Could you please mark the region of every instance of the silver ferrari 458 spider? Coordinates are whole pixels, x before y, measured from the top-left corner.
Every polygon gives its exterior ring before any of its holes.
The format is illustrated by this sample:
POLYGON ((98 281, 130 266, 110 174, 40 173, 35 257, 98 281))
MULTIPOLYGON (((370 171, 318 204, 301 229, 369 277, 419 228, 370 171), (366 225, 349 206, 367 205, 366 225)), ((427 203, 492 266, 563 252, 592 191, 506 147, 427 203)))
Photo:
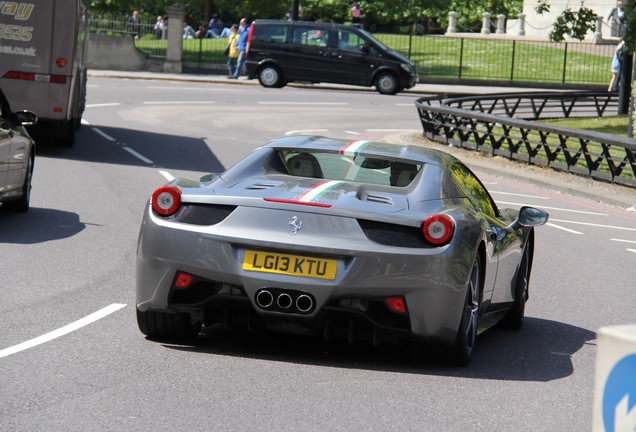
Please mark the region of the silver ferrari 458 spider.
POLYGON ((442 350, 455 365, 469 363, 478 333, 498 323, 514 329, 522 325, 533 259, 535 238, 533 228, 547 222, 548 213, 531 207, 500 210, 478 178, 464 164, 450 154, 423 147, 363 141, 350 142, 322 137, 295 136, 274 140, 257 149, 224 173, 207 175, 197 181, 178 179, 154 191, 145 211, 138 241, 136 274, 137 322, 142 333, 153 339, 184 340, 195 338, 203 326, 222 325, 275 331, 381 343, 405 341, 442 350))

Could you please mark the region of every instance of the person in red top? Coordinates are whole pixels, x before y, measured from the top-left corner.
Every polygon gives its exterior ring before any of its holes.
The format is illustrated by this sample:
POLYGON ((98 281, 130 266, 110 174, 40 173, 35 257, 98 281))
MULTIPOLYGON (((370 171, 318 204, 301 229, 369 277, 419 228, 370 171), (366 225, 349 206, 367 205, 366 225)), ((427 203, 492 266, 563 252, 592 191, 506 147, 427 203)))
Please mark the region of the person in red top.
POLYGON ((354 2, 352 7, 351 9, 352 25, 356 26, 360 26, 361 22, 361 10, 357 2, 354 2))

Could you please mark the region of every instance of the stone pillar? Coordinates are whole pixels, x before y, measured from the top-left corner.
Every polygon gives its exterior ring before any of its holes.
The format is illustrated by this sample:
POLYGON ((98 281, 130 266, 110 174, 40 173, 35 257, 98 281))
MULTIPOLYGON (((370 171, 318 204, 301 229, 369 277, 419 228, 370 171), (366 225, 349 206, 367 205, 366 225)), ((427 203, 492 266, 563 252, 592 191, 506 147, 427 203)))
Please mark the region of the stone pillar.
POLYGON ((484 12, 483 15, 483 20, 481 32, 483 34, 489 34, 491 33, 490 28, 490 22, 491 14, 488 12, 484 12))
POLYGON ((164 63, 163 71, 167 73, 182 73, 182 60, 183 42, 182 38, 183 24, 185 16, 185 9, 180 4, 176 3, 167 8, 168 20, 168 45, 166 59, 164 63))
POLYGON ((496 34, 505 34, 506 32, 505 27, 506 15, 500 13, 497 17, 497 27, 496 34))
POLYGON ((449 11, 449 22, 447 30, 447 33, 456 33, 457 31, 457 14, 455 11, 451 11, 450 13, 449 11))
POLYGON ((526 14, 522 13, 521 12, 518 16, 519 29, 517 35, 520 36, 525 36, 525 24, 526 14))
POLYGON ((597 19, 596 27, 596 31, 594 35, 594 42, 598 44, 599 43, 601 43, 603 39, 602 35, 603 17, 599 16, 597 19))

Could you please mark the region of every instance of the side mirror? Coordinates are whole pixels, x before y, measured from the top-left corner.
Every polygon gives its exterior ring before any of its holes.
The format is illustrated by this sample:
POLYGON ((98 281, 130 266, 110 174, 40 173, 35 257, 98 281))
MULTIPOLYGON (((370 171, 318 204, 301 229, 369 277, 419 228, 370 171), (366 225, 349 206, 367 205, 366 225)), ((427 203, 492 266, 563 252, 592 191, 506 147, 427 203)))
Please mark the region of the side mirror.
POLYGON ((370 49, 368 45, 366 44, 360 46, 360 51, 364 54, 368 54, 370 53, 370 49))
POLYGON ((515 231, 523 227, 535 227, 543 225, 547 222, 549 218, 549 214, 547 212, 531 207, 525 206, 520 209, 517 219, 506 229, 509 230, 515 231))
POLYGON ((520 225, 526 227, 535 226, 539 226, 543 225, 547 222, 549 218, 549 214, 547 212, 531 207, 525 207, 525 206, 520 209, 518 220, 520 225))
POLYGON ((38 120, 36 115, 33 112, 29 111, 22 111, 14 113, 15 119, 17 123, 23 126, 32 126, 36 124, 38 120))

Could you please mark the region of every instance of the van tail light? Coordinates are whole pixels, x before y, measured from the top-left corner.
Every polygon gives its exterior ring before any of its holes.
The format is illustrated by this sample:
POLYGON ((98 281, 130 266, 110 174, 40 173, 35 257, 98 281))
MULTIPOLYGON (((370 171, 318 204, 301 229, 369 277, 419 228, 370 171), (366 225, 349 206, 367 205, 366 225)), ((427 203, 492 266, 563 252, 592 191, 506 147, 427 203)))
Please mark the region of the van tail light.
POLYGON ((450 242, 454 233, 455 225, 454 221, 450 216, 443 214, 437 214, 429 217, 424 221, 422 229, 425 239, 432 244, 437 246, 441 246, 450 242))
POLYGON ((152 196, 151 203, 153 210, 160 215, 165 216, 170 216, 176 213, 180 207, 181 203, 181 190, 175 186, 163 186, 155 191, 152 196))
POLYGON ((246 47, 245 56, 247 58, 249 54, 252 41, 253 34, 254 28, 254 24, 252 23, 249 30, 247 43, 246 47))
POLYGON ((46 82, 57 84, 66 84, 67 80, 67 77, 63 75, 57 75, 37 74, 28 72, 10 71, 3 76, 3 78, 8 79, 13 79, 25 81, 46 82))

